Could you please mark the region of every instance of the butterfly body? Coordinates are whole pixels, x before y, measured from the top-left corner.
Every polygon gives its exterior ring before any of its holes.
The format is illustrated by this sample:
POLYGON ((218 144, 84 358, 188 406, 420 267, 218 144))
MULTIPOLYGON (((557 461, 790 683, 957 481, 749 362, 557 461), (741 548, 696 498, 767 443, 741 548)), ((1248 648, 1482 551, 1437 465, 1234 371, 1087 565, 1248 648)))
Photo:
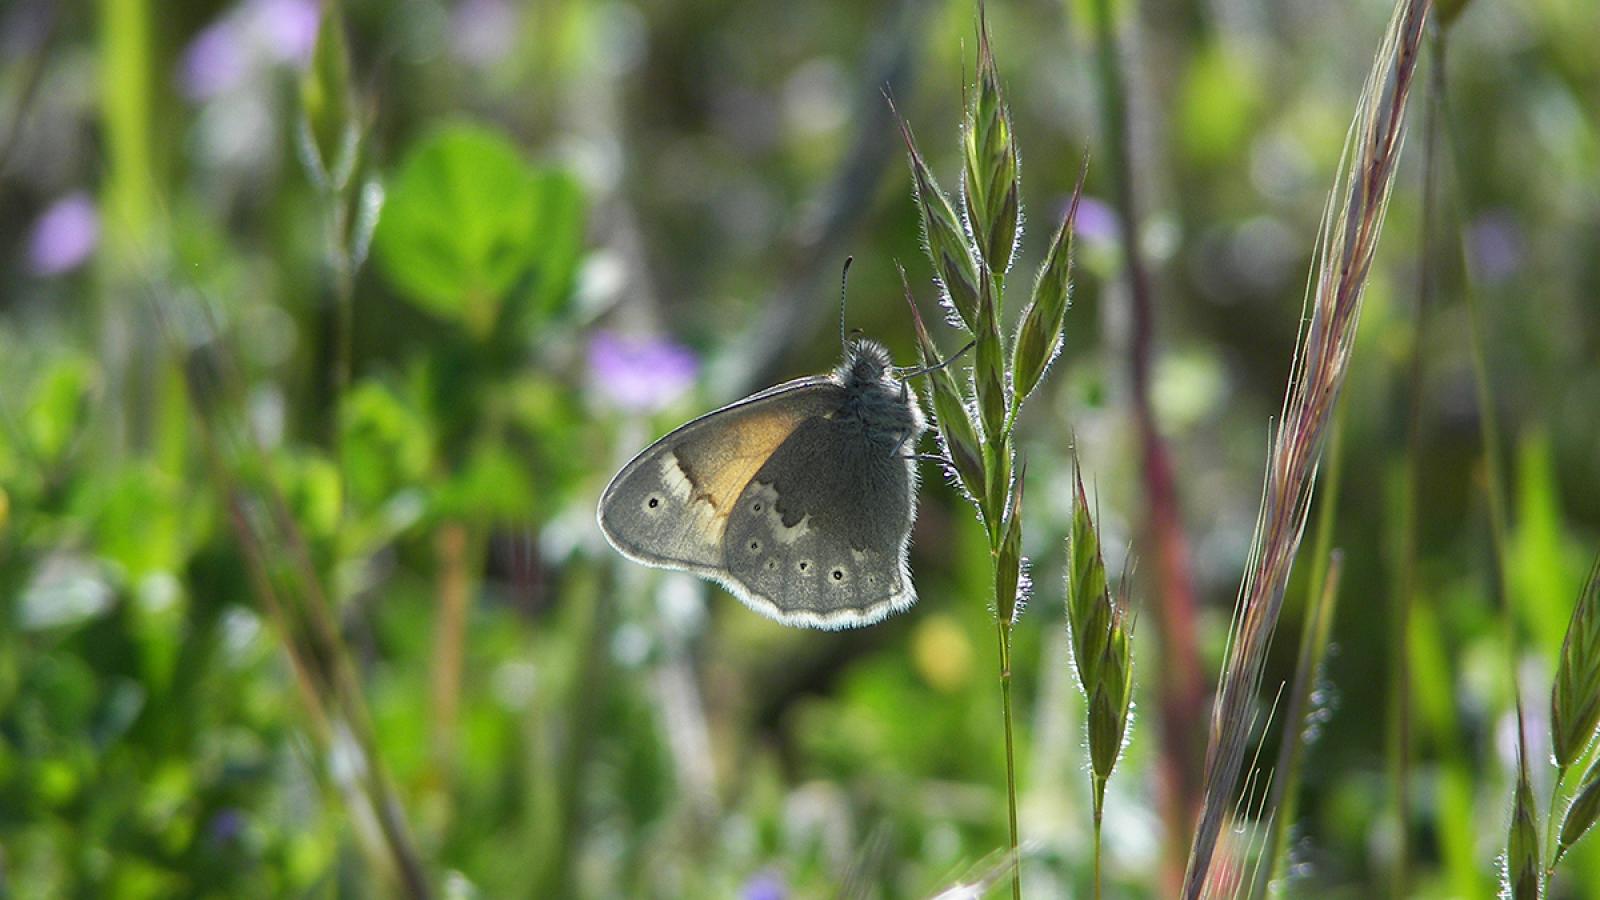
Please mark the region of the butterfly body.
POLYGON ((855 341, 835 373, 781 384, 690 422, 645 449, 618 473, 600 500, 599 523, 608 540, 623 554, 645 564, 688 571, 719 581, 752 608, 787 624, 834 628, 869 624, 916 601, 905 559, 915 508, 917 480, 910 450, 926 425, 913 393, 894 376, 888 352, 873 342, 855 341))

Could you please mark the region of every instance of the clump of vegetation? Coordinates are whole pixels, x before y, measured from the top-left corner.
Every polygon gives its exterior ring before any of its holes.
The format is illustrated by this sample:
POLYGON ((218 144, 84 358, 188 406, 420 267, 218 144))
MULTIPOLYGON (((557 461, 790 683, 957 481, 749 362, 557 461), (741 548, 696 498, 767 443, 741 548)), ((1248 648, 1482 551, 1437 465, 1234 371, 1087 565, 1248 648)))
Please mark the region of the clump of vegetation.
POLYGON ((0 896, 224 895, 868 897, 1332 895, 1589 897, 1600 879, 1600 570, 1592 295, 1597 5, 1401 0, 1276 8, 1202 3, 1180 17, 1121 0, 1058 4, 724 4, 103 0, 91 8, 17 0, 0 19, 0 520, 0 896), (857 321, 919 367, 949 484, 925 484, 911 557, 920 605, 869 630, 820 634, 775 626, 700 583, 619 561, 594 528, 593 502, 620 461, 669 426, 767 383, 822 369, 836 352, 822 280, 853 253, 857 321), (1384 34, 1351 120, 1351 53, 1384 34), (1421 120, 1420 165, 1400 164, 1402 135, 1421 120), (916 311, 932 274, 944 320, 916 311), (1310 262, 1301 322, 1287 306, 1310 262))

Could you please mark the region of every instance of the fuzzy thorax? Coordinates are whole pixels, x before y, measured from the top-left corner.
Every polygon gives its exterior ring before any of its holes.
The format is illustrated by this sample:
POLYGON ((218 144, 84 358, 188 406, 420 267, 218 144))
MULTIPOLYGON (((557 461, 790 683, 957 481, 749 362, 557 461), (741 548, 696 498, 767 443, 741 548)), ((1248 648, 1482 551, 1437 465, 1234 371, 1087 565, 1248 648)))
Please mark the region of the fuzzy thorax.
POLYGON ((839 417, 857 421, 874 442, 893 448, 912 443, 927 427, 915 395, 905 384, 894 377, 891 355, 881 344, 865 339, 856 339, 848 345, 846 358, 834 375, 847 391, 847 401, 839 417))

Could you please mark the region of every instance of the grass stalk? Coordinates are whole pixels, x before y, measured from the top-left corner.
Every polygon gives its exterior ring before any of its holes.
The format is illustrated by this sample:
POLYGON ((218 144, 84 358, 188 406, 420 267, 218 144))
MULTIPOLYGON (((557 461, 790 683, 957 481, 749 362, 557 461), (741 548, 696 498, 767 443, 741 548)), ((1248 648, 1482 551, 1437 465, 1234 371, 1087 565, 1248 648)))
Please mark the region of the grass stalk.
POLYGON ((442 779, 447 779, 454 755, 454 743, 459 707, 467 616, 473 584, 471 560, 477 555, 472 552, 473 541, 466 524, 458 522, 444 524, 435 535, 435 555, 438 563, 437 588, 439 611, 436 627, 431 678, 434 762, 442 779))
MULTIPOLYGON (((1504 625, 1509 649, 1514 643, 1515 623, 1511 605, 1512 590, 1510 583, 1507 506, 1499 439, 1498 417, 1489 378, 1487 358, 1484 346, 1482 315, 1464 248, 1458 239, 1464 278, 1462 295, 1467 315, 1469 356, 1471 364, 1484 471, 1483 477, 1490 524, 1495 585, 1505 617, 1504 625)), ((1444 65, 1445 38, 1440 34, 1435 43, 1438 64, 1442 70, 1444 65)))
POLYGON ((1011 431, 1018 409, 1037 386, 1060 349, 1070 294, 1071 235, 1077 195, 1051 246, 1010 340, 1001 328, 1004 291, 1021 224, 1020 180, 1012 124, 980 0, 977 10, 978 51, 974 82, 964 86, 964 112, 961 130, 964 166, 957 205, 939 186, 904 119, 898 122, 908 155, 928 259, 937 278, 949 322, 973 337, 972 373, 963 389, 943 367, 938 349, 923 324, 908 282, 905 287, 924 367, 929 367, 930 397, 945 470, 975 504, 989 542, 1005 756, 1008 841, 1012 898, 1021 899, 1015 722, 1012 685, 1012 632, 1029 590, 1022 550, 1022 508, 1025 467, 1018 466, 1011 431))
POLYGON ((97 14, 99 26, 100 122, 105 171, 98 195, 103 220, 107 223, 100 301, 97 311, 99 351, 107 383, 119 402, 104 404, 105 432, 96 445, 113 457, 124 451, 144 449, 147 424, 160 418, 151 407, 150 373, 156 370, 155 360, 145 355, 147 347, 156 345, 160 337, 147 333, 147 324, 122 294, 130 287, 124 268, 140 254, 157 245, 154 235, 160 192, 157 181, 154 77, 156 45, 153 23, 155 13, 149 0, 99 0, 97 14))
POLYGON ((1014 861, 1011 871, 1012 900, 1021 900, 1019 844, 1019 827, 1018 823, 1011 669, 1011 629, 1009 620, 1000 617, 996 623, 999 657, 999 673, 1004 734, 1009 834, 1009 851, 1014 861))
POLYGON ((426 898, 433 894, 397 793, 382 762, 375 733, 352 658, 302 534, 273 478, 270 458, 241 412, 242 385, 231 356, 222 350, 216 326, 202 305, 199 317, 178 315, 159 294, 153 301, 171 356, 179 362, 215 487, 227 505, 229 518, 256 597, 280 636, 300 690, 309 722, 308 735, 318 752, 316 769, 326 778, 328 761, 336 754, 350 754, 355 760, 351 777, 336 783, 360 846, 401 897, 426 898), (179 323, 204 323, 202 335, 179 334, 179 323))
POLYGON ((1146 503, 1146 536, 1153 546, 1160 599, 1156 617, 1162 659, 1158 708, 1161 722, 1160 765, 1169 788, 1163 804, 1170 846, 1181 847, 1188 841, 1188 823, 1200 791, 1192 761, 1201 745, 1205 679, 1200 666, 1195 627, 1195 602, 1189 550, 1183 528, 1171 458, 1156 422, 1150 398, 1154 329, 1154 306, 1150 278, 1139 240, 1139 208, 1130 134, 1127 89, 1111 0, 1094 0, 1091 7, 1098 57, 1098 83, 1103 131, 1111 162, 1110 168, 1133 323, 1128 358, 1131 397, 1140 448, 1140 471, 1146 503))
POLYGON ((1207 750, 1201 812, 1186 871, 1182 896, 1194 900, 1203 892, 1224 820, 1233 806, 1266 655, 1281 610, 1284 593, 1303 534, 1323 445, 1345 378, 1367 278, 1373 260, 1403 139, 1405 111, 1430 5, 1429 0, 1399 0, 1364 87, 1319 235, 1307 300, 1307 322, 1297 348, 1293 372, 1271 448, 1255 536, 1234 619, 1207 750))
POLYGON ((1087 702, 1086 715, 1093 811, 1095 894, 1101 893, 1101 846, 1106 786, 1123 751, 1131 709, 1132 679, 1131 633, 1133 626, 1128 595, 1129 579, 1126 570, 1120 582, 1117 598, 1113 599, 1101 551, 1101 542, 1082 481, 1080 463, 1073 453, 1074 508, 1067 538, 1066 615, 1075 672, 1087 702))
POLYGON ((1433 298, 1436 264, 1434 242, 1438 197, 1438 111, 1442 94, 1443 67, 1436 38, 1444 29, 1436 27, 1428 86, 1424 98, 1421 217, 1419 223, 1419 258, 1407 377, 1407 422, 1401 485, 1400 546, 1394 605, 1395 620, 1390 664, 1391 730, 1389 745, 1395 839, 1390 877, 1390 896, 1406 897, 1408 880, 1412 737, 1411 730, 1412 687, 1409 660, 1414 605, 1418 594, 1418 499, 1424 463, 1422 416, 1426 369, 1426 337, 1433 298))
POLYGON ((1550 855, 1549 861, 1544 870, 1544 877, 1547 883, 1553 876, 1558 860, 1558 846, 1556 840, 1557 833, 1556 826, 1560 793, 1569 771, 1568 766, 1558 765, 1554 778, 1552 779, 1546 817, 1545 841, 1543 846, 1550 855))
POLYGON ((1095 804, 1092 851, 1093 855, 1093 895, 1096 900, 1100 900, 1103 891, 1102 874, 1102 841, 1103 785, 1097 785, 1095 804))

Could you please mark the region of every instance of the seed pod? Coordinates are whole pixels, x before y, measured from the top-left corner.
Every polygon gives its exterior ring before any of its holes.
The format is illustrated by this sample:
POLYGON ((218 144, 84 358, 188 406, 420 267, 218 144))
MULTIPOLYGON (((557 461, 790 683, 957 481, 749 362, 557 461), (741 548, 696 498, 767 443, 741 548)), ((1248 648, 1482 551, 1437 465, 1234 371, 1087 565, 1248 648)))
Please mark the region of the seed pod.
POLYGON ((1582 786, 1564 814, 1554 858, 1558 862, 1573 845, 1591 829, 1600 815, 1600 764, 1592 765, 1584 777, 1582 786))
POLYGON ((1113 613, 1099 669, 1099 682, 1091 696, 1088 712, 1088 725, 1091 765, 1096 779, 1101 782, 1108 779, 1120 755, 1131 703, 1131 644, 1124 611, 1118 610, 1113 613))
POLYGON ((1542 895, 1542 870, 1540 859, 1537 811, 1527 768, 1525 743, 1522 739, 1522 718, 1519 704, 1518 717, 1519 740, 1518 777, 1506 854, 1505 887, 1511 900, 1538 900, 1542 895))
POLYGON ((1030 300, 1022 315, 1013 347, 1013 390, 1016 403, 1021 404, 1036 387, 1063 346, 1065 315, 1070 303, 1073 229, 1087 166, 1086 156, 1069 209, 1058 230, 1038 274, 1030 300))
POLYGON ((1552 753, 1558 765, 1564 769, 1575 763, 1592 740, 1600 723, 1600 558, 1597 558, 1573 611, 1562 646, 1551 695, 1551 723, 1552 753))
POLYGON ((1075 450, 1073 460, 1076 499, 1068 531, 1067 611, 1072 650, 1080 684, 1088 697, 1093 699, 1101 678, 1100 670, 1109 640, 1112 621, 1112 605, 1098 536, 1088 506, 1075 450))
POLYGON ((985 491, 981 505, 986 525, 990 526, 995 536, 1005 520, 1007 503, 1013 487, 1012 470, 1013 459, 1011 442, 1007 440, 1001 444, 985 443, 984 448, 985 474, 985 491))
MULTIPOLYGON (((950 368, 947 366, 928 373, 935 426, 945 453, 965 490, 976 504, 985 495, 986 485, 980 438, 950 368)), ((911 309, 922 365, 929 368, 943 365, 938 352, 921 318, 903 268, 900 272, 907 302, 911 309)))
POLYGON ((978 317, 979 289, 979 268, 957 214, 918 151, 909 126, 896 112, 902 136, 907 146, 924 233, 925 249, 943 288, 946 302, 956 321, 969 332, 974 330, 978 317))
POLYGON ((1023 476, 1016 479, 1013 496, 998 554, 996 570, 996 613, 1000 620, 1009 623, 1014 623, 1020 607, 1019 603, 1022 573, 1021 541, 1021 516, 1023 476))
POLYGON ((989 39, 983 9, 980 4, 978 61, 975 83, 967 92, 963 129, 964 169, 962 186, 967 222, 980 254, 992 270, 1003 275, 1013 260, 1020 223, 1018 159, 1009 112, 1005 104, 989 39))
POLYGON ((978 321, 976 329, 976 359, 973 374, 976 400, 985 436, 993 445, 1001 441, 1006 425, 1009 400, 1006 385, 1005 355, 999 327, 999 290, 988 269, 980 270, 978 321))

